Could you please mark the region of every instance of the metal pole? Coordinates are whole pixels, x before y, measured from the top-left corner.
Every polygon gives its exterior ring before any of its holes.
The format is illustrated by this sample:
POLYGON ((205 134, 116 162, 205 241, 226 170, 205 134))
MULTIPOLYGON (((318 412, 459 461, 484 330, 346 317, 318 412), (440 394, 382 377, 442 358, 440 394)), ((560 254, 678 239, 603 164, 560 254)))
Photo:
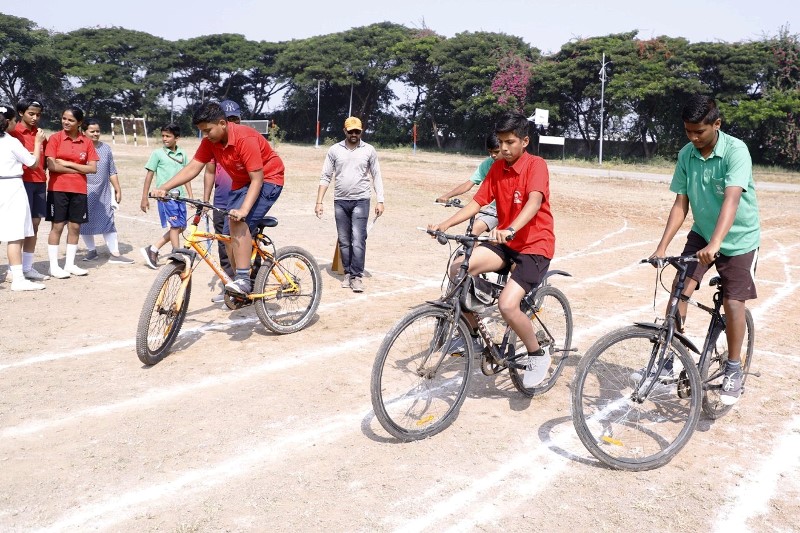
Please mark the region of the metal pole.
POLYGON ((351 86, 350 97, 349 107, 348 116, 352 116, 352 109, 353 89, 353 82, 351 82, 351 86))
POLYGON ((318 80, 317 103, 316 129, 316 137, 315 148, 319 148, 320 124, 320 80, 318 80))
POLYGON ((601 98, 600 127, 599 150, 599 164, 602 165, 603 159, 603 146, 604 124, 604 87, 606 79, 606 68, 605 53, 603 53, 602 57, 600 74, 601 84, 601 98))

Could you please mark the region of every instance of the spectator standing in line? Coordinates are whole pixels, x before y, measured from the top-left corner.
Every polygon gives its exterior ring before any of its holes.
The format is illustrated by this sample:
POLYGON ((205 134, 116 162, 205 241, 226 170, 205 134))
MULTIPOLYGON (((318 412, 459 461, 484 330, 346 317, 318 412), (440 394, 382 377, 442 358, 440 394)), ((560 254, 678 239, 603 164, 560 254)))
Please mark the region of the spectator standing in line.
POLYGON ((46 220, 51 221, 51 230, 48 237, 48 253, 50 264, 50 276, 61 279, 68 278, 72 275, 83 276, 89 272, 74 264, 77 250, 80 231, 80 225, 88 221, 87 174, 96 173, 99 158, 92 142, 81 131, 84 114, 83 110, 76 106, 71 106, 64 110, 61 117, 62 131, 55 133, 49 138, 45 152, 49 174, 46 220), (59 243, 65 225, 68 231, 67 238, 65 265, 63 269, 58 266, 59 243))
POLYGON ((364 292, 363 275, 365 264, 367 229, 370 206, 371 184, 375 191, 377 203, 374 211, 377 219, 384 211, 384 192, 378 157, 374 147, 362 140, 363 127, 359 118, 349 116, 344 123, 345 139, 329 148, 323 167, 316 200, 315 213, 319 219, 323 213, 323 199, 332 179, 335 180, 334 193, 334 213, 342 262, 345 271, 341 286, 358 293, 364 292))
MULTIPOLYGON (((203 201, 209 202, 212 190, 214 194, 213 205, 220 208, 227 208, 232 181, 230 176, 222 165, 213 160, 206 164, 204 175, 204 186, 203 201)), ((225 113, 227 122, 239 124, 241 120, 241 110, 238 104, 230 100, 221 101, 220 106, 225 113)), ((235 275, 224 242, 218 241, 218 253, 221 267, 232 279, 235 275)), ((214 232, 219 233, 224 233, 225 225, 225 215, 217 211, 213 211, 214 232)), ((221 293, 212 297, 212 302, 217 303, 224 302, 224 288, 221 293)))
MULTIPOLYGON (((42 218, 46 216, 47 177, 45 172, 46 164, 43 154, 37 164, 32 167, 23 167, 23 183, 27 195, 32 218, 33 234, 24 239, 22 251, 22 259, 23 273, 26 278, 33 281, 43 281, 49 279, 49 276, 38 272, 33 266, 39 226, 42 218)), ((9 133, 20 141, 27 150, 32 153, 35 147, 35 141, 39 131, 38 125, 43 112, 43 104, 35 99, 22 98, 17 105, 17 111, 19 118, 15 126, 9 133)), ((42 155, 46 148, 46 139, 41 146, 42 155)))
MULTIPOLYGON (((188 164, 189 160, 185 153, 177 144, 181 129, 174 122, 161 127, 163 147, 154 151, 145 166, 147 172, 145 177, 140 207, 144 213, 149 209, 149 201, 148 194, 155 175, 155 190, 160 188, 188 164)), ((162 227, 168 229, 159 240, 152 245, 141 248, 141 252, 148 267, 158 269, 159 249, 169 242, 174 250, 180 247, 180 237, 187 224, 187 215, 186 204, 172 200, 157 202, 158 210, 162 227)), ((192 197, 191 185, 175 187, 175 189, 181 197, 192 197)))
POLYGON ((84 131, 92 142, 99 157, 96 173, 87 175, 87 198, 89 221, 81 225, 80 232, 87 250, 84 261, 91 261, 98 258, 94 236, 102 234, 110 253, 109 263, 120 264, 134 264, 133 260, 120 254, 114 218, 115 206, 122 201, 122 192, 111 148, 106 144, 100 141, 101 130, 99 121, 95 119, 88 119, 84 125, 84 131))
POLYGON ((38 130, 34 138, 33 154, 29 152, 18 139, 6 134, 7 129, 15 126, 17 112, 10 106, 0 104, 0 241, 7 241, 9 266, 12 276, 11 290, 16 291, 40 290, 45 288, 44 284, 34 282, 23 275, 22 250, 24 239, 33 234, 31 216, 23 180, 23 166, 34 167, 39 164, 43 144, 45 139, 43 131, 38 130))

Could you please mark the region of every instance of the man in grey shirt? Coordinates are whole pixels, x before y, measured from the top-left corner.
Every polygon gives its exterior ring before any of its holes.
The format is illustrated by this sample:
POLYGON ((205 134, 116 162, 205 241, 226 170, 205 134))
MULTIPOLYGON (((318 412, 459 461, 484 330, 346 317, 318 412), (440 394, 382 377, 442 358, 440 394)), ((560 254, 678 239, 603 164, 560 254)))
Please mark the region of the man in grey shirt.
POLYGON ((371 190, 370 181, 375 190, 377 202, 375 209, 376 218, 384 212, 384 190, 376 151, 371 145, 361 140, 363 130, 361 120, 355 117, 350 117, 345 120, 344 127, 345 139, 331 147, 328 152, 324 163, 316 200, 315 213, 319 219, 323 213, 323 199, 332 179, 335 178, 334 195, 334 212, 341 258, 345 273, 342 283, 343 288, 350 288, 355 292, 363 292, 364 288, 362 277, 364 271, 367 233, 367 223, 369 215, 371 190))

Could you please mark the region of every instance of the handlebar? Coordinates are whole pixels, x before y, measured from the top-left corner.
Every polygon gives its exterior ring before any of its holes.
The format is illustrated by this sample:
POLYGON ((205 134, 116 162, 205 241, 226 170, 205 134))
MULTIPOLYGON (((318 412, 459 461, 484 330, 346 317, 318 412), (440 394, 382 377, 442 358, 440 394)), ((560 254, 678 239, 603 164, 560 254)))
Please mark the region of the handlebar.
POLYGON ((434 203, 438 205, 440 205, 444 207, 463 207, 463 205, 462 201, 458 198, 451 198, 445 202, 441 202, 435 201, 434 203))
POLYGON ((462 244, 478 242, 485 242, 491 239, 485 235, 476 236, 472 235, 457 235, 447 234, 438 230, 434 231, 419 227, 418 230, 424 231, 430 235, 435 236, 438 242, 443 245, 447 243, 448 240, 452 240, 462 244))
POLYGON ((196 206, 218 211, 224 214, 229 214, 229 210, 224 208, 217 207, 210 203, 186 197, 181 197, 178 192, 169 191, 164 197, 158 197, 148 193, 148 197, 164 202, 170 200, 191 204, 196 206))

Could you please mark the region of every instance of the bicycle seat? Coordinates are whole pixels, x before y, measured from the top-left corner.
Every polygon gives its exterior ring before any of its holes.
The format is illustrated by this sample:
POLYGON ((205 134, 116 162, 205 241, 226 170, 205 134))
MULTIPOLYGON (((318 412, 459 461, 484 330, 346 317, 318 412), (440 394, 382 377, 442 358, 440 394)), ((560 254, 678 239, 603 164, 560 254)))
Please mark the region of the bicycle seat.
POLYGON ((719 276, 714 276, 709 282, 709 286, 716 286, 720 284, 721 284, 721 277, 719 276))
POLYGON ((266 216, 258 222, 257 226, 260 232, 266 227, 274 227, 278 225, 278 219, 272 216, 266 216))

